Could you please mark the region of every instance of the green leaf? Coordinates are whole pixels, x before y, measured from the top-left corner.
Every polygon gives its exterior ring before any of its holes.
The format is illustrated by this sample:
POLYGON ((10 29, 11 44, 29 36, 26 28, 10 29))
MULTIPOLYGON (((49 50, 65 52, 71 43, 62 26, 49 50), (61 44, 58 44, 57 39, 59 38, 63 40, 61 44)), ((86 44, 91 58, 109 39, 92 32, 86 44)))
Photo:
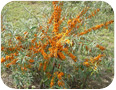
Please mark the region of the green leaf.
POLYGON ((37 27, 38 26, 34 26, 30 29, 36 29, 37 27))

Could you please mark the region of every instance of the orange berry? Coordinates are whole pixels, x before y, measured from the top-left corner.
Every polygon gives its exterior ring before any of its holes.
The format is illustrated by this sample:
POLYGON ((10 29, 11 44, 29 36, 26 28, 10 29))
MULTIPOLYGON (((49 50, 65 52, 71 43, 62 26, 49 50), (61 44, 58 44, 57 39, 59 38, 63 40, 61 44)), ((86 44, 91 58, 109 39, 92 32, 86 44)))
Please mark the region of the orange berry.
POLYGON ((5 62, 5 58, 3 56, 1 59, 1 63, 5 62))
POLYGON ((9 63, 5 66, 8 68, 11 64, 12 63, 9 63))
POLYGON ((31 59, 30 58, 29 62, 32 63, 35 61, 31 59))
POLYGON ((10 56, 6 55, 6 60, 10 59, 10 56))
POLYGON ((50 87, 52 87, 54 84, 54 78, 51 79, 50 87))
POLYGON ((1 51, 5 50, 4 49, 4 47, 1 47, 1 51))
POLYGON ((29 32, 24 32, 24 34, 27 34, 29 32))
POLYGON ((17 53, 14 53, 14 56, 17 56, 17 53))
POLYGON ((98 13, 100 10, 101 9, 97 9, 98 13))
POLYGON ((60 86, 64 86, 64 82, 59 80, 58 81, 58 85, 60 86))
POLYGON ((35 37, 37 37, 37 34, 34 34, 35 37))
POLYGON ((90 64, 87 62, 83 62, 83 65, 88 67, 90 64))
POLYGON ((70 18, 67 23, 68 24, 70 24, 72 20, 70 18))
POLYGON ((25 70, 26 72, 27 68, 25 67, 21 67, 21 70, 24 71, 25 70))

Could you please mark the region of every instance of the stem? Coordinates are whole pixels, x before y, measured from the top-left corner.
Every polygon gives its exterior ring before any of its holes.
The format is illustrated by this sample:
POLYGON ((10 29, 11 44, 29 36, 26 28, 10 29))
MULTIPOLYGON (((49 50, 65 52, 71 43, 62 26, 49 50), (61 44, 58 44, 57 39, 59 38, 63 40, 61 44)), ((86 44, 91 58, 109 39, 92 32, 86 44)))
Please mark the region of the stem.
POLYGON ((43 78, 40 83, 40 90, 43 82, 43 78))
POLYGON ((56 62, 52 63, 55 64, 54 66, 53 64, 53 68, 51 73, 53 76, 54 70, 56 66, 56 62))
POLYGON ((83 88, 87 87, 86 86, 86 84, 87 80, 91 73, 88 73, 85 79, 84 80, 83 88))

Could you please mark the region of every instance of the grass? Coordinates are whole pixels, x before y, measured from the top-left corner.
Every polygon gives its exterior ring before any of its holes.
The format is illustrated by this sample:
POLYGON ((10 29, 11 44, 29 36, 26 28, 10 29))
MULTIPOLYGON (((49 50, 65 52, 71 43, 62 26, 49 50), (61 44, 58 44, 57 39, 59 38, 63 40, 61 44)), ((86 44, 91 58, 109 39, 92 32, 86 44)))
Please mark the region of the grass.
MULTIPOLYGON (((13 30, 19 29, 20 28, 21 29, 25 27, 21 24, 24 24, 22 23, 23 21, 27 21, 30 22, 31 25, 34 25, 38 23, 38 22, 34 20, 35 21, 31 20, 35 18, 28 12, 27 12, 25 8, 29 8, 27 9, 35 15, 37 16, 35 17, 42 18, 43 18, 42 11, 44 10, 42 8, 44 7, 42 5, 46 4, 45 5, 44 9, 49 8, 50 8, 49 4, 45 3, 41 5, 42 2, 34 4, 27 2, 22 2, 16 1, 18 2, 10 2, 6 5, 4 7, 2 11, 3 14, 6 10, 5 18, 6 16, 6 21, 9 22, 11 22, 13 26, 13 30)), ((27 22, 23 22, 25 23, 27 22)))

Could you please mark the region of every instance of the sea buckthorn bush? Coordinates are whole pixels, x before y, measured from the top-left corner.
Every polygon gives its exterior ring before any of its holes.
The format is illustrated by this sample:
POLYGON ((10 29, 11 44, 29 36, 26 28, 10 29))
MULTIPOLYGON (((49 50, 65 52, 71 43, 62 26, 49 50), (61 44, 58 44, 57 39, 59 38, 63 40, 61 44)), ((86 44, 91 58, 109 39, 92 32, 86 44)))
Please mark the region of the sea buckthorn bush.
MULTIPOLYGON (((25 26, 26 29, 19 31, 12 31, 12 26, 11 26, 6 22, 3 21, 4 17, 2 17, 1 32, 2 32, 1 36, 2 40, 1 41, 1 62, 2 72, 5 72, 7 70, 11 71, 11 75, 14 82, 16 88, 29 88, 33 88, 33 84, 36 83, 40 86, 37 88, 86 88, 87 86, 87 82, 88 78, 93 78, 98 77, 102 65, 104 61, 103 61, 106 56, 105 52, 106 48, 104 46, 103 47, 101 42, 93 42, 95 41, 90 38, 94 33, 94 35, 98 32, 104 28, 107 30, 110 25, 115 21, 111 20, 105 21, 99 24, 94 20, 93 19, 98 16, 100 12, 100 8, 96 8, 92 11, 90 7, 85 6, 79 13, 75 12, 67 13, 62 13, 67 11, 65 9, 63 6, 64 3, 61 1, 53 1, 52 4, 51 15, 48 19, 46 24, 44 26, 39 20, 39 19, 32 14, 26 9, 31 15, 35 17, 35 19, 39 22, 38 26, 32 26, 31 28, 23 22, 23 23, 26 27, 25 26)), ((43 14, 43 20, 47 16, 43 14)))

